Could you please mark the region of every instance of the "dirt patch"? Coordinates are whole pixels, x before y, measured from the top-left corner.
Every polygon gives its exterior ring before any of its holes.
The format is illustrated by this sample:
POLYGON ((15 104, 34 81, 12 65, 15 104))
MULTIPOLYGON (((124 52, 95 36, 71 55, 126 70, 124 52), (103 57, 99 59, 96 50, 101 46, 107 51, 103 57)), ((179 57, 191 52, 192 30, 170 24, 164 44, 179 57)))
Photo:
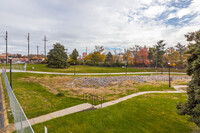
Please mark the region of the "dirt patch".
POLYGON ((44 87, 48 89, 48 91, 52 93, 57 94, 61 88, 65 88, 71 85, 68 84, 72 84, 70 83, 74 81, 73 80, 71 77, 64 77, 60 76, 54 77, 47 76, 43 77, 36 77, 30 76, 27 78, 22 78, 18 80, 22 80, 28 82, 38 83, 44 87))

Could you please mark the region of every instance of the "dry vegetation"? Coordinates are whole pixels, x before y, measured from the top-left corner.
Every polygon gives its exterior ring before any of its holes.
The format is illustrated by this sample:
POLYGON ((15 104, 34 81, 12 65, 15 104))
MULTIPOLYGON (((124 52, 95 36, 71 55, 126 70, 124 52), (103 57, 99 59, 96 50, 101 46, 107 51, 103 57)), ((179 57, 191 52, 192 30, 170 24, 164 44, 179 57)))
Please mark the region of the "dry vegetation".
MULTIPOLYGON (((112 100, 117 98, 137 92, 142 91, 151 91, 155 90, 155 88, 157 88, 156 90, 162 90, 160 91, 166 90, 170 90, 167 86, 168 82, 166 81, 154 81, 138 83, 135 81, 114 82, 111 82, 109 85, 105 86, 101 86, 97 87, 92 86, 84 87, 79 85, 81 84, 76 84, 76 78, 69 76, 57 76, 53 77, 49 76, 39 77, 30 76, 27 78, 22 78, 17 80, 23 80, 29 82, 33 82, 38 83, 44 87, 50 92, 56 95, 60 92, 64 94, 66 96, 75 97, 75 98, 79 97, 79 98, 83 96, 84 93, 87 93, 104 97, 108 100, 112 100), (162 89, 163 84, 165 87, 165 89, 162 89), (150 89, 153 87, 154 89, 150 89)), ((174 86, 175 85, 180 84, 185 84, 188 82, 188 78, 184 80, 179 80, 173 81, 174 86)), ((80 76, 78 79, 80 80, 80 76)))

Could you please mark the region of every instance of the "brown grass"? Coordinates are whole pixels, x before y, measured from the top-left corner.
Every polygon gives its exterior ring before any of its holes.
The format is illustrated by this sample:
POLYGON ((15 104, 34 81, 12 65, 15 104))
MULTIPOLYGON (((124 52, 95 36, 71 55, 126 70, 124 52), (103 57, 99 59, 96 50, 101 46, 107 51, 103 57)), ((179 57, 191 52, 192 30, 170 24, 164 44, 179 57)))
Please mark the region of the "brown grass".
POLYGON ((31 82, 38 83, 44 87, 47 88, 48 91, 54 94, 56 94, 59 92, 67 93, 65 94, 68 95, 72 97, 80 97, 85 93, 87 93, 104 97, 106 96, 107 98, 105 99, 110 100, 117 98, 120 94, 124 95, 126 94, 126 90, 131 90, 135 91, 138 89, 133 87, 133 85, 137 83, 134 81, 127 81, 122 84, 120 84, 117 82, 112 82, 112 86, 107 87, 91 88, 90 87, 86 88, 78 87, 74 84, 73 85, 74 79, 73 77, 68 77, 60 76, 52 77, 48 76, 42 77, 37 77, 29 76, 31 77, 18 79, 19 80, 23 80, 27 82, 31 82))
MULTIPOLYGON (((137 83, 134 81, 126 81, 122 83, 114 82, 112 82, 111 86, 103 87, 97 87, 99 88, 91 87, 86 87, 76 86, 76 84, 74 84, 74 79, 73 77, 63 76, 49 77, 51 76, 39 77, 29 76, 31 77, 20 79, 17 80, 23 80, 29 82, 33 82, 38 83, 44 87, 47 88, 48 91, 56 95, 57 93, 61 92, 65 94, 66 96, 75 97, 82 97, 84 93, 87 93, 104 97, 106 97, 106 100, 111 100, 115 99, 119 97, 119 95, 127 95, 127 91, 132 92, 137 92, 138 88, 137 90, 136 85, 142 84, 145 85, 152 84, 156 86, 158 86, 162 83, 166 83, 166 81, 153 81, 149 82, 137 83)), ((175 84, 176 82, 177 81, 173 81, 175 84)), ((178 82, 176 83, 179 83, 179 80, 178 82)), ((185 81, 183 82, 188 82, 186 81, 185 81)))

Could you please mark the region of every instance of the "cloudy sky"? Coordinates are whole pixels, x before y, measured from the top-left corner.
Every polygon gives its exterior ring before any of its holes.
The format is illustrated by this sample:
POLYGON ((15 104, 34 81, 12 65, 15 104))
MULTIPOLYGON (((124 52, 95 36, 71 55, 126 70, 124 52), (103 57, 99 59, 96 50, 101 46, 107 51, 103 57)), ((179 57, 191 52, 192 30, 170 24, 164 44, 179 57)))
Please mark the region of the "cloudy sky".
POLYGON ((5 52, 5 41, 3 37, 5 35, 5 31, 8 31, 8 49, 9 53, 16 53, 27 54, 27 34, 30 33, 30 43, 31 47, 30 52, 35 55, 36 51, 36 46, 39 45, 39 52, 43 54, 44 52, 44 48, 42 40, 45 34, 48 40, 47 45, 48 50, 52 48, 52 44, 59 42, 69 49, 70 53, 75 47, 81 52, 85 51, 87 45, 89 52, 93 49, 95 45, 102 45, 108 50, 128 48, 136 44, 141 46, 145 45, 150 46, 154 45, 157 41, 162 39, 165 40, 168 46, 175 46, 179 42, 183 44, 187 44, 183 35, 189 32, 200 30, 200 0, 0 0, 0 53, 5 52))

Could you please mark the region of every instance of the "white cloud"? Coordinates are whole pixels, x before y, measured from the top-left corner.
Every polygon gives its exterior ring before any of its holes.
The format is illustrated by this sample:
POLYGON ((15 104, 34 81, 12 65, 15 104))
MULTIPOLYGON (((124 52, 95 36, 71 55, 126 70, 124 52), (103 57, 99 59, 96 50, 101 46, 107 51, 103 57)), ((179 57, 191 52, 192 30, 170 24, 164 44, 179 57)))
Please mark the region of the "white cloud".
MULTIPOLYGON (((47 36, 48 42, 47 49, 52 48, 52 44, 58 41, 70 50, 71 52, 73 48, 77 48, 80 52, 85 51, 86 45, 91 51, 95 45, 103 45, 107 47, 129 47, 135 44, 151 46, 161 39, 166 40, 170 45, 174 45, 178 42, 186 43, 184 36, 187 32, 196 31, 199 27, 199 16, 194 19, 186 27, 166 26, 163 22, 163 20, 157 21, 153 20, 158 16, 164 12, 174 10, 174 7, 167 7, 166 4, 170 1, 159 0, 160 5, 156 2, 151 0, 128 0, 124 1, 120 0, 103 0, 99 1, 87 0, 82 1, 74 0, 59 1, 49 0, 40 1, 38 0, 16 0, 14 1, 2 1, 0 7, 0 36, 4 35, 6 30, 8 30, 9 36, 9 47, 8 51, 14 53, 19 52, 23 54, 27 54, 27 33, 30 32, 31 42, 31 52, 36 54, 36 46, 39 45, 40 53, 43 53, 43 44, 42 40, 45 34, 47 36), (128 22, 128 13, 132 18, 130 22, 128 22), (145 17, 149 18, 144 20, 145 17)), ((197 12, 200 5, 199 0, 195 0, 188 8, 177 10, 178 13, 173 13, 168 16, 168 19, 175 17, 181 17, 192 12, 197 12)), ((0 52, 5 52, 5 45, 1 45, 0 52)), ((5 44, 4 38, 0 38, 1 44, 5 44)))
POLYGON ((176 14, 175 13, 171 13, 169 14, 167 19, 171 19, 176 17, 176 14))
POLYGON ((154 18, 159 15, 163 13, 166 9, 166 7, 164 6, 157 5, 155 6, 151 6, 146 10, 145 10, 143 14, 145 15, 143 16, 150 18, 154 18))
POLYGON ((179 18, 183 18, 182 17, 189 14, 190 15, 191 14, 191 10, 187 8, 183 8, 185 9, 180 9, 177 13, 177 17, 179 18))

